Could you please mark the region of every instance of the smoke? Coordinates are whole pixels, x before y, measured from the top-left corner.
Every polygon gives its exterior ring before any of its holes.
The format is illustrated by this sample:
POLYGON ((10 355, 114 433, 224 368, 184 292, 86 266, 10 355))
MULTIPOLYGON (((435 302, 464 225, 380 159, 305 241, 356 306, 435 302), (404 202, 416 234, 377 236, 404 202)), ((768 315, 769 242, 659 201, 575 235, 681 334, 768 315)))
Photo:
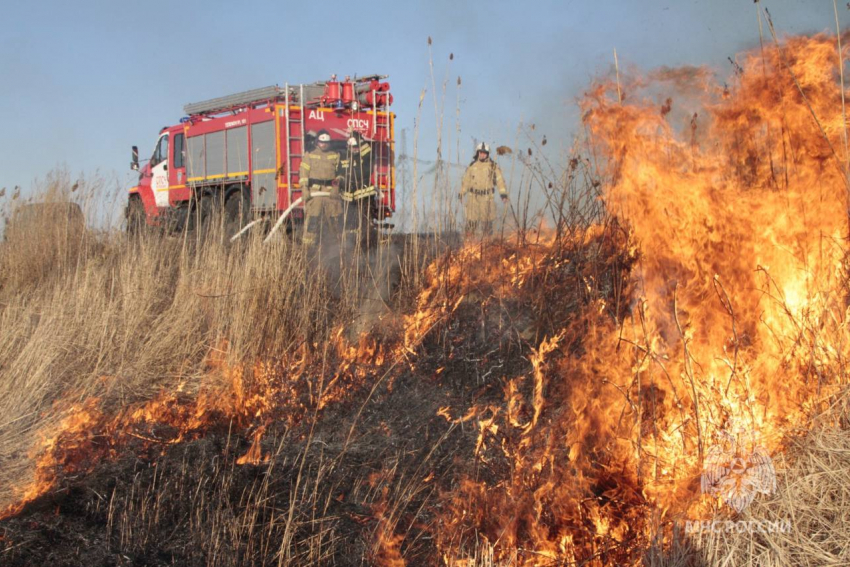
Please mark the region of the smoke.
POLYGON ((346 209, 342 229, 325 222, 321 229, 319 242, 309 253, 310 266, 329 287, 333 298, 341 305, 353 305, 352 321, 348 327, 348 339, 353 343, 362 335, 372 332, 381 320, 391 314, 392 294, 400 283, 403 248, 400 243, 390 241, 370 223, 358 226, 347 216, 354 211, 354 207, 346 209))

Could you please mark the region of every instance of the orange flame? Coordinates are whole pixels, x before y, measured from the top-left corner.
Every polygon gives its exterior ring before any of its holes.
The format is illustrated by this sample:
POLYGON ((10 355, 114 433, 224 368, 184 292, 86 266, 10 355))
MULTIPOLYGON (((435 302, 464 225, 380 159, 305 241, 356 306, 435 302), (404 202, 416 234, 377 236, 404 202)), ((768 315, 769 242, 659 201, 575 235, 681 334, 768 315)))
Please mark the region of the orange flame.
MULTIPOLYGON (((89 398, 84 404, 72 404, 63 410, 59 401, 56 411, 65 417, 45 434, 31 452, 36 463, 33 481, 14 490, 14 502, 0 511, 0 519, 17 515, 29 503, 53 489, 62 476, 89 471, 100 462, 116 459, 127 446, 140 453, 157 448, 162 452, 170 445, 200 437, 216 424, 231 424, 242 430, 256 424, 250 449, 236 460, 239 465, 268 462, 269 456, 262 453, 261 439, 272 420, 292 426, 300 421, 308 408, 302 401, 311 388, 311 381, 302 379, 309 364, 304 352, 294 353, 301 358, 285 358, 277 362, 259 361, 250 368, 240 365, 230 366, 225 363, 226 344, 212 351, 207 365, 214 370, 207 385, 195 395, 181 394, 182 385, 161 392, 149 401, 111 412, 102 407, 100 398, 89 398)), ((362 381, 375 361, 382 362, 382 350, 372 343, 363 343, 362 349, 351 348, 340 338, 337 345, 342 363, 326 387, 312 401, 319 409, 344 398, 347 391, 362 381)))
POLYGON ((270 458, 268 454, 264 456, 262 452, 261 441, 262 437, 265 432, 265 427, 261 425, 255 432, 251 446, 247 452, 236 460, 237 465, 244 465, 246 464, 257 465, 268 462, 270 458))
MULTIPOLYGON (((620 103, 615 84, 596 84, 582 103, 585 122, 591 134, 608 210, 627 222, 630 236, 641 251, 632 284, 637 299, 622 326, 607 318, 602 298, 571 326, 532 352, 534 388, 526 397, 523 376, 506 382, 504 410, 494 407, 480 417, 474 455, 485 465, 497 449, 512 461, 510 472, 494 483, 469 478, 447 496, 440 545, 447 564, 463 564, 480 544, 491 545, 495 558, 523 566, 552 562, 637 563, 656 526, 705 510, 697 486, 703 454, 724 428, 754 430, 771 452, 779 449, 784 432, 805 424, 811 412, 846 380, 841 361, 847 356, 846 313, 842 283, 848 222, 845 161, 838 153, 844 128, 833 38, 791 38, 781 49, 748 54, 736 84, 726 92, 710 85, 707 72, 659 74, 627 85, 629 105, 620 103), (662 96, 663 103, 639 95, 649 87, 699 94, 697 99, 662 96), (676 113, 677 102, 688 110, 698 103, 701 110, 676 113), (566 347, 582 344, 580 358, 566 347)), ((519 271, 502 292, 515 295, 529 280, 519 271)))

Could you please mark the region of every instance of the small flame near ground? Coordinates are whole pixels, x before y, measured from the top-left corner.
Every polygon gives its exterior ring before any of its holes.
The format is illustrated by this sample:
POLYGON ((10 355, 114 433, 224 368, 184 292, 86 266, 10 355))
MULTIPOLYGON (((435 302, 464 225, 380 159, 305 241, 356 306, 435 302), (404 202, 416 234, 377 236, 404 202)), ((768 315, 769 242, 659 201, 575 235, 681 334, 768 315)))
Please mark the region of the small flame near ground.
POLYGON ((241 465, 268 462, 269 456, 262 453, 261 440, 271 422, 292 426, 300 422, 308 408, 322 408, 345 398, 369 373, 376 364, 383 364, 383 349, 365 338, 356 348, 346 344, 341 330, 335 337, 335 349, 339 354, 340 365, 320 393, 313 390, 307 374, 312 364, 306 349, 273 362, 261 361, 248 368, 238 365, 230 366, 225 362, 227 345, 223 343, 212 350, 206 365, 211 370, 210 385, 203 387, 194 395, 184 394, 182 385, 163 391, 152 400, 112 412, 101 407, 101 400, 93 396, 81 404, 57 402, 55 412, 64 416, 57 425, 45 432, 31 453, 36 462, 33 481, 16 491, 15 502, 0 512, 0 519, 16 515, 29 503, 56 487, 62 476, 90 472, 99 463, 116 459, 129 448, 138 453, 163 453, 171 445, 201 437, 213 428, 224 426, 238 431, 253 428, 251 447, 236 462, 241 465))

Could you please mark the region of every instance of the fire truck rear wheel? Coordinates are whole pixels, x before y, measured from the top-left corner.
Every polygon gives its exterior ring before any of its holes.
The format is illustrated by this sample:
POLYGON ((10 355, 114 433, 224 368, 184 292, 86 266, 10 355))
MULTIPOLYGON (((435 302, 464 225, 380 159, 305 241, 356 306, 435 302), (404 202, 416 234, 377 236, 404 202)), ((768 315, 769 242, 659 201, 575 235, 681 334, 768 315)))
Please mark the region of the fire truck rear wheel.
POLYGON ((238 190, 228 196, 224 206, 224 213, 225 217, 224 222, 225 238, 229 240, 233 236, 239 232, 242 228, 250 222, 250 201, 245 191, 238 190))

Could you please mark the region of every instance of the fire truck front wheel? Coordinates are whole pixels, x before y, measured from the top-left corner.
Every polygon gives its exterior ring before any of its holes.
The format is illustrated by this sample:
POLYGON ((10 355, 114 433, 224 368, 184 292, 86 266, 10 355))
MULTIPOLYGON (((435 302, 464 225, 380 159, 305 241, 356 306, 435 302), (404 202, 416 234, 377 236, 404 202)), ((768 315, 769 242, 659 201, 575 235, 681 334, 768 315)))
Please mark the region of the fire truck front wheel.
POLYGON ((206 235, 212 225, 212 215, 214 208, 214 199, 212 195, 208 193, 198 193, 193 196, 189 204, 188 213, 188 230, 193 231, 198 231, 201 235, 206 235))
POLYGON ((250 201, 246 192, 240 189, 229 194, 225 202, 224 209, 224 222, 225 238, 228 240, 236 234, 246 225, 250 222, 250 201))
POLYGON ((128 235, 135 236, 141 235, 147 227, 146 218, 146 213, 141 199, 137 197, 132 197, 129 201, 126 212, 127 228, 128 235))

